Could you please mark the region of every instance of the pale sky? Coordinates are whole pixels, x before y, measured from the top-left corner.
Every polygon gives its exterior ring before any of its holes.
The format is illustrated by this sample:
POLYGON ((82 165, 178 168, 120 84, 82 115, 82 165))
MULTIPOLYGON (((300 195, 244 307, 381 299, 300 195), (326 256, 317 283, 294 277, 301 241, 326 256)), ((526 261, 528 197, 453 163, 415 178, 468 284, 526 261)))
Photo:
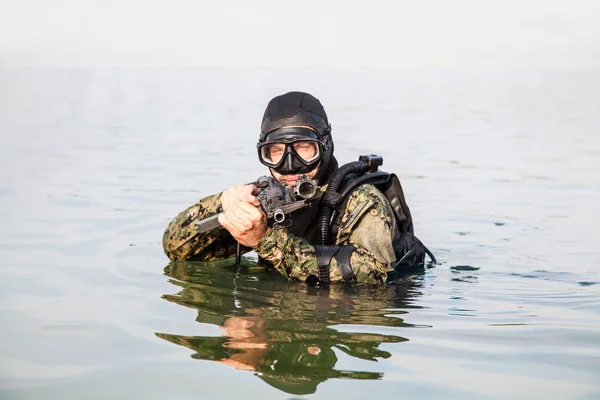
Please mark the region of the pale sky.
POLYGON ((266 0, 230 1, 174 0, 0 0, 0 64, 83 65, 123 64, 273 66, 287 65, 304 66, 353 65, 438 67, 485 66, 600 67, 600 0, 525 0, 519 1, 453 0, 278 1, 266 0))

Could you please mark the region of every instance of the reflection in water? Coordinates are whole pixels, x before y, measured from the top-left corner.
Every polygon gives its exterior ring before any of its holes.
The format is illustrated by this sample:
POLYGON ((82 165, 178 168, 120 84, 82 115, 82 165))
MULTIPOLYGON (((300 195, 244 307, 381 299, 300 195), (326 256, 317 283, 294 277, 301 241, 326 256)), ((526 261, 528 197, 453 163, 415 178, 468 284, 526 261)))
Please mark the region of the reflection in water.
POLYGON ((368 326, 412 327, 400 317, 408 312, 399 309, 416 308, 411 302, 418 293, 418 282, 410 278, 385 287, 361 285, 352 287, 339 285, 324 289, 314 288, 299 282, 289 282, 276 275, 251 264, 239 268, 224 266, 232 261, 218 263, 174 262, 165 267, 165 274, 171 278, 170 282, 182 288, 177 295, 163 295, 166 300, 198 310, 197 322, 219 325, 224 332, 222 337, 184 336, 157 332, 158 337, 194 350, 193 358, 218 362, 243 370, 251 370, 272 386, 291 394, 309 394, 315 392, 318 384, 330 378, 380 379, 384 374, 377 372, 339 370, 334 368, 337 362, 336 350, 359 359, 371 361, 388 358, 392 355, 378 348, 381 343, 397 343, 409 340, 401 336, 354 332, 340 332, 331 326, 345 324, 364 326, 360 331, 369 332, 368 326))

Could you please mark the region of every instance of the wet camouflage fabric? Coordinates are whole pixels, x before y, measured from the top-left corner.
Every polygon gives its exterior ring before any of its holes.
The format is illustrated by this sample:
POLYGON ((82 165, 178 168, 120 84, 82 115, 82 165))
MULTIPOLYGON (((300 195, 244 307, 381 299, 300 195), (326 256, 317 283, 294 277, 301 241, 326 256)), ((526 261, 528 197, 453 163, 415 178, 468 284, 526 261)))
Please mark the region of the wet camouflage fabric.
MULTIPOLYGON (((353 244, 355 248, 350 260, 353 271, 359 282, 374 283, 382 283, 386 281, 388 271, 392 269, 391 265, 395 260, 392 244, 393 230, 395 226, 394 218, 383 194, 372 185, 363 185, 353 192, 348 201, 341 220, 341 224, 336 239, 336 245, 343 246, 353 244)), ((290 234, 284 229, 270 231, 254 249, 260 257, 268 261, 284 276, 290 279, 304 280, 310 275, 318 276, 318 265, 315 247, 304 240, 290 234)), ((330 282, 344 281, 337 261, 333 258, 330 264, 330 282)))
MULTIPOLYGON (((180 261, 190 260, 201 261, 213 261, 232 257, 236 251, 237 243, 227 230, 220 227, 201 235, 197 233, 194 224, 213 215, 217 214, 217 208, 221 203, 220 199, 221 193, 202 199, 176 216, 168 226, 163 235, 163 248, 166 254, 171 260, 180 261)), ((244 248, 244 253, 251 249, 244 248)))
MULTIPOLYGON (((335 244, 342 246, 353 244, 355 248, 350 260, 353 271, 359 282, 374 283, 382 283, 386 281, 388 272, 393 269, 391 265, 396 259, 392 245, 392 239, 397 232, 396 224, 390 206, 382 193, 372 185, 366 184, 356 189, 349 198, 342 216, 335 244)), ((168 226, 163 237, 163 248, 171 260, 198 260, 207 261, 231 257, 235 254, 236 243, 232 236, 223 228, 218 228, 200 235, 194 230, 194 223, 215 214, 216 208, 220 203, 220 194, 204 198, 178 215, 168 226)), ((275 269, 288 279, 297 279, 303 281, 310 275, 318 276, 318 265, 315 248, 304 239, 288 233, 286 229, 276 229, 267 234, 253 250, 262 258, 271 263, 275 269)), ((330 282, 343 281, 339 266, 334 257, 330 265, 330 282)))

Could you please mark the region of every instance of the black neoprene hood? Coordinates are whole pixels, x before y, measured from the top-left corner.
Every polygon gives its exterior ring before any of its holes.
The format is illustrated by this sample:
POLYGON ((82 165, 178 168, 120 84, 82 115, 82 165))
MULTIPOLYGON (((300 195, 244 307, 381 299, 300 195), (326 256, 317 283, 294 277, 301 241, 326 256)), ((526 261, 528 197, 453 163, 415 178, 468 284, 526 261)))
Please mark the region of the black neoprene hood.
POLYGON ((257 145, 260 159, 260 147, 266 142, 271 142, 275 139, 279 141, 287 142, 304 137, 319 140, 321 155, 316 162, 309 165, 302 163, 292 154, 287 154, 285 162, 274 170, 282 174, 308 173, 318 163, 319 167, 314 179, 324 183, 337 167, 337 162, 333 156, 334 146, 331 134, 331 126, 324 108, 318 99, 305 92, 292 91, 276 97, 268 103, 262 120, 260 137, 257 145), (294 127, 308 126, 312 129, 294 127))
POLYGON ((261 128, 261 133, 259 141, 264 141, 267 135, 272 132, 283 127, 296 126, 308 126, 314 129, 319 135, 321 139, 326 135, 330 133, 330 125, 325 111, 319 100, 307 93, 301 92, 290 92, 273 98, 268 104, 263 117, 261 128))

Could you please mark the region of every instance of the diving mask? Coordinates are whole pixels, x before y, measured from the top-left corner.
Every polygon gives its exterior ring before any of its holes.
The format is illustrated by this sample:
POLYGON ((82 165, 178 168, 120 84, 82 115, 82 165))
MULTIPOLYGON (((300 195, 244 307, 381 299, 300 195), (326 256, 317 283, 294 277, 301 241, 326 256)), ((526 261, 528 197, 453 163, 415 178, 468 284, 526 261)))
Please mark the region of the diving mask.
POLYGON ((302 127, 285 127, 277 130, 269 134, 264 141, 257 144, 258 153, 261 163, 273 169, 282 174, 305 174, 313 170, 318 164, 321 159, 321 143, 316 133, 310 129, 302 127))

